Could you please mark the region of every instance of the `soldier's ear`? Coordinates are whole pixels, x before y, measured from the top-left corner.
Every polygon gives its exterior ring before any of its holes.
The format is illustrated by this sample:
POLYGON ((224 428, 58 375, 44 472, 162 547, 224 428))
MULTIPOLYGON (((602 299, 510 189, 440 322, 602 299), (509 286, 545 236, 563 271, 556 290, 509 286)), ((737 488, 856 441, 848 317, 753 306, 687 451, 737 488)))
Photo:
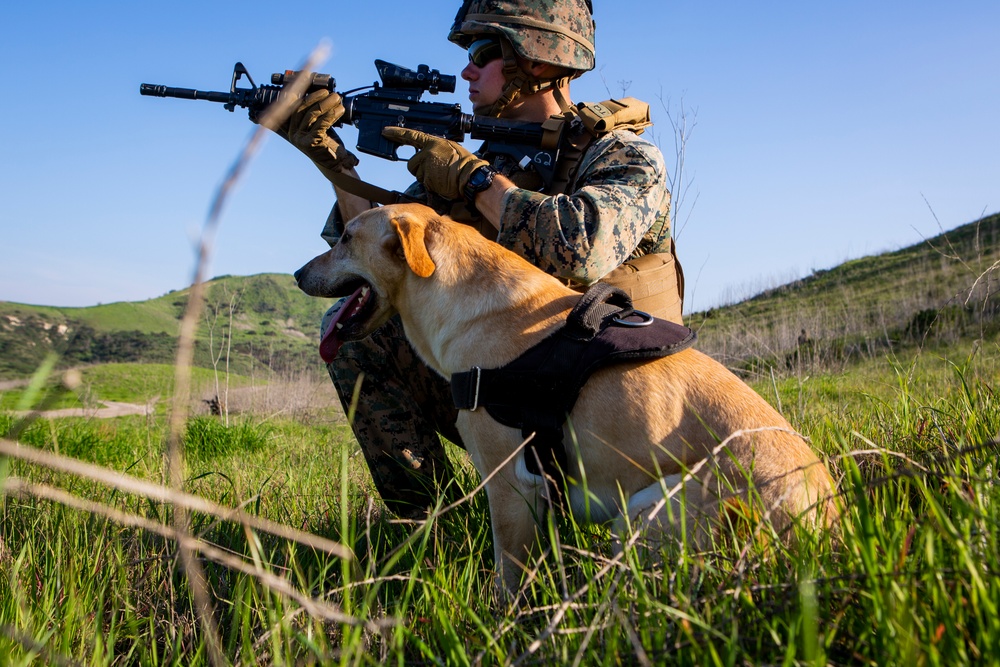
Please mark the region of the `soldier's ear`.
POLYGON ((388 241, 401 250, 403 256, 410 269, 419 277, 426 278, 432 275, 436 267, 427 250, 425 241, 426 221, 417 216, 407 213, 402 213, 390 219, 391 224, 395 232, 394 239, 388 241))

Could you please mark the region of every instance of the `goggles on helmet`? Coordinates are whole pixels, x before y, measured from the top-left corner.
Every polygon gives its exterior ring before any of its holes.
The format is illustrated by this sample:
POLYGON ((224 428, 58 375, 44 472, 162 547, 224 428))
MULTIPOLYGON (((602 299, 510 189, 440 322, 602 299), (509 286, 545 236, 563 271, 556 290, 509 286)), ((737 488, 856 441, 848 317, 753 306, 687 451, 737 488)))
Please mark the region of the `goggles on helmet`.
POLYGON ((496 59, 503 57, 503 51, 500 42, 494 38, 483 38, 472 42, 468 48, 469 61, 479 68, 483 67, 490 62, 496 59))

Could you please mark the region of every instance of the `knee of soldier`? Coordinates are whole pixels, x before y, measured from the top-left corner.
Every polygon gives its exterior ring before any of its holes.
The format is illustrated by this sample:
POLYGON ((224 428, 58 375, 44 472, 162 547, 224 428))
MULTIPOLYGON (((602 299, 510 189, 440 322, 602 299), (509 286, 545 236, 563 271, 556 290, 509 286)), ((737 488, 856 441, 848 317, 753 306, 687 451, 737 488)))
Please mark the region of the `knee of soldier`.
MULTIPOLYGON (((381 378, 387 378, 398 372, 399 358, 406 356, 406 349, 409 344, 401 334, 401 326, 394 319, 363 339, 344 341, 340 347, 335 357, 327 366, 332 378, 336 381, 352 387, 362 373, 376 383, 381 378)), ((337 303, 327 311, 323 318, 321 336, 328 328, 342 305, 337 303)))

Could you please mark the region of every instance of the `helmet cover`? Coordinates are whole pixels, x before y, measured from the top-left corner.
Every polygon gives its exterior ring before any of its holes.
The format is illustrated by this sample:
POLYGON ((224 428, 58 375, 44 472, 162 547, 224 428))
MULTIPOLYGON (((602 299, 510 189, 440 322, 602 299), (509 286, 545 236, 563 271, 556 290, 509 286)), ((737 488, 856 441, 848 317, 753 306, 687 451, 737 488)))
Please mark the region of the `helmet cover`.
POLYGON ((475 40, 488 35, 504 36, 518 55, 527 60, 555 65, 582 72, 591 70, 595 67, 594 24, 590 0, 465 0, 450 31, 449 40, 465 48, 475 40))

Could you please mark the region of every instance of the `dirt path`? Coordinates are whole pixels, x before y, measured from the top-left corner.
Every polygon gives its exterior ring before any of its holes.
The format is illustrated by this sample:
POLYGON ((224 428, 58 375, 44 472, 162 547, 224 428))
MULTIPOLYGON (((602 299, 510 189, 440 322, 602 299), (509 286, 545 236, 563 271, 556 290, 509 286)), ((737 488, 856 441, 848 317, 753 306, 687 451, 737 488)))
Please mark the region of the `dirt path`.
MULTIPOLYGON (((339 410, 339 401, 331 382, 308 379, 294 379, 289 381, 273 380, 265 385, 233 388, 224 394, 230 414, 285 415, 306 415, 327 414, 332 406, 335 411, 339 410)), ((89 407, 55 409, 38 412, 17 412, 18 417, 30 415, 34 418, 51 418, 78 417, 104 419, 132 415, 154 415, 161 398, 157 395, 144 404, 140 404, 102 400, 89 407)), ((215 390, 202 388, 194 392, 189 405, 190 415, 204 415, 210 413, 210 404, 215 395, 215 390)), ((0 380, 0 392, 18 388, 27 384, 27 380, 0 380)))
POLYGON ((16 380, 0 381, 0 391, 4 391, 19 388, 25 386, 29 383, 29 380, 21 379, 23 380, 16 380))
MULTIPOLYGON (((109 401, 100 401, 96 406, 87 408, 71 408, 57 409, 38 412, 30 411, 15 411, 14 414, 21 416, 31 415, 35 417, 46 418, 78 417, 99 418, 110 418, 133 415, 145 415, 153 413, 156 402, 146 405, 109 401)), ((24 387, 29 384, 30 379, 0 381, 0 392, 24 387)))
POLYGON ((80 417, 97 418, 110 418, 133 415, 145 415, 150 414, 155 410, 154 405, 143 405, 109 401, 102 401, 99 406, 88 408, 70 408, 50 410, 39 412, 22 412, 14 413, 20 416, 32 415, 43 418, 80 417))

